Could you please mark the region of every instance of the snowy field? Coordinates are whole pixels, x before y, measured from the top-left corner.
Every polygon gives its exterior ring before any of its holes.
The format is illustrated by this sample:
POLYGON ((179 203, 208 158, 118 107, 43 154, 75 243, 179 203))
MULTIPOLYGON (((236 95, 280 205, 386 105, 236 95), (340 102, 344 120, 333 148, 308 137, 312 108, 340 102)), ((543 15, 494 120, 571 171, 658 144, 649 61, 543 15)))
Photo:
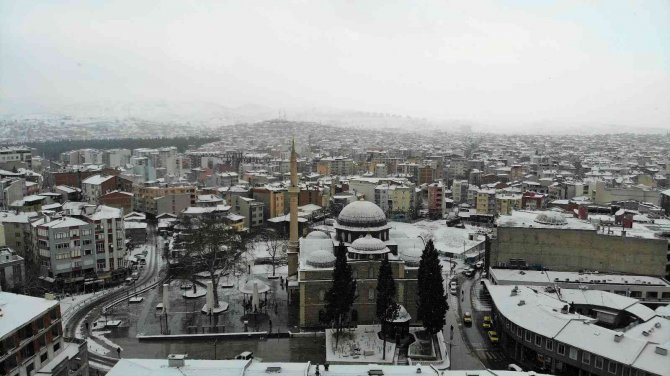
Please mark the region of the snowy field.
POLYGON ((338 342, 336 347, 336 340, 333 329, 326 329, 326 360, 329 362, 340 363, 373 363, 380 364, 387 363, 392 365, 396 347, 394 341, 386 341, 385 350, 385 359, 383 359, 384 340, 379 339, 377 332, 381 329, 379 325, 361 325, 351 330, 345 330, 343 335, 338 342))

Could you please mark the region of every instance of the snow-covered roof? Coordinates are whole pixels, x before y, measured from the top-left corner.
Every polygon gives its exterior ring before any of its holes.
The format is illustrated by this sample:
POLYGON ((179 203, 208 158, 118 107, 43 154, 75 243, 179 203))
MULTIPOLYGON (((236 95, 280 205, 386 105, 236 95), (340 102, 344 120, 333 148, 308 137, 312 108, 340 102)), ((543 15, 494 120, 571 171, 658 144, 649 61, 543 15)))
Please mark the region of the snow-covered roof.
POLYGON ((498 227, 550 228, 581 230, 595 230, 595 225, 587 221, 578 219, 571 216, 561 214, 550 210, 544 211, 534 211, 516 210, 508 215, 502 215, 496 220, 498 227))
POLYGON ((309 265, 318 268, 326 268, 333 267, 335 262, 336 258, 331 251, 327 250, 317 250, 313 252, 306 256, 306 260, 309 265))
POLYGON ((381 240, 373 237, 369 234, 365 236, 357 239, 352 242, 350 247, 348 248, 349 252, 355 253, 370 254, 377 254, 388 253, 389 249, 387 248, 385 243, 381 240))
POLYGON ((124 228, 127 229, 146 229, 147 227, 147 223, 142 222, 126 221, 124 223, 124 228))
POLYGON ((104 205, 100 205, 96 207, 96 208, 93 214, 89 215, 88 217, 94 220, 110 219, 121 218, 122 216, 122 209, 108 206, 104 205))
POLYGON ((89 177, 82 181, 82 185, 83 184, 99 185, 115 177, 112 175, 101 175, 97 174, 99 175, 94 175, 89 177))
POLYGON ((87 223, 77 218, 65 216, 57 218, 50 219, 47 217, 43 217, 34 222, 33 221, 33 226, 40 226, 52 228, 64 228, 80 226, 86 225, 87 223))
POLYGON ((54 307, 58 305, 58 301, 4 292, 0 292, 0 325, 0 340, 4 340, 8 335, 14 332, 24 325, 33 321, 33 320, 47 312, 54 307))
POLYGON ((366 201, 354 201, 343 208, 339 214, 337 219, 337 223, 346 226, 364 226, 366 227, 383 226, 387 224, 386 216, 382 209, 372 202, 366 201))

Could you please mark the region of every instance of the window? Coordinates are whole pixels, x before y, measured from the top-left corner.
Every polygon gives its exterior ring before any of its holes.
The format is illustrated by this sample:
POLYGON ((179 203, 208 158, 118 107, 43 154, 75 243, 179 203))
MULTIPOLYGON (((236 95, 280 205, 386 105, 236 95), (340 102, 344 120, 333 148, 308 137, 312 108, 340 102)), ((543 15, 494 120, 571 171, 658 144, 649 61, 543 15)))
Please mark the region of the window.
POLYGON ((320 290, 319 293, 319 301, 323 302, 325 299, 325 292, 324 290, 320 290))
POLYGON ((517 326, 516 330, 518 338, 519 337, 523 336, 522 335, 522 328, 519 326, 517 326))
POLYGON ((44 352, 44 353, 40 355, 40 360, 43 364, 48 358, 48 352, 44 352))
POLYGON ((561 355, 565 355, 565 345, 564 345, 560 343, 558 344, 557 345, 557 353, 561 355))
POLYGON ((549 339, 547 339, 546 342, 546 349, 550 351, 553 351, 553 340, 549 339))
POLYGON ((572 347, 570 347, 569 356, 569 358, 573 360, 577 360, 578 358, 578 351, 576 348, 572 347))
POLYGON ((531 342, 531 332, 529 330, 525 330, 525 341, 530 342, 531 342))
POLYGON ((86 239, 82 241, 82 245, 89 245, 93 242, 89 239, 86 239))
POLYGON ((370 301, 374 301, 375 297, 375 290, 372 288, 371 287, 368 291, 368 300, 370 301))
POLYGON ((617 370, 617 363, 616 363, 612 361, 608 361, 608 373, 616 374, 617 370))
POLYGON ((68 237, 68 233, 66 232, 58 232, 56 233, 55 234, 55 239, 64 239, 68 237))
POLYGON ((591 363, 591 360, 590 353, 583 351, 582 356, 582 362, 587 365, 591 363))
POLYGON ((371 279, 375 278, 374 268, 375 267, 371 266, 368 271, 368 278, 371 279))
POLYGON ((535 345, 541 347, 542 338, 541 336, 536 334, 535 337, 535 345))
POLYGON ((87 236, 91 234, 91 230, 89 229, 82 229, 81 233, 83 237, 84 236, 87 236))
POLYGON ((603 367, 603 358, 599 356, 596 356, 595 359, 595 367, 599 369, 602 369, 603 367))
POLYGON ((56 352, 60 349, 60 342, 55 342, 57 343, 54 343, 53 347, 53 351, 56 352))

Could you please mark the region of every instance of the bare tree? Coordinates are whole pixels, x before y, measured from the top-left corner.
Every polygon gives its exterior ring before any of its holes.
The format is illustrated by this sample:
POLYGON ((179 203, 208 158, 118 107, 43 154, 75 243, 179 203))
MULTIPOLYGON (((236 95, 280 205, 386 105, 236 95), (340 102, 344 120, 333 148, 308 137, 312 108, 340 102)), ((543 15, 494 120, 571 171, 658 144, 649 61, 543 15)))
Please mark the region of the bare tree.
POLYGON ((276 231, 272 229, 266 229, 261 235, 262 240, 269 255, 272 266, 272 277, 276 276, 276 267, 287 265, 288 261, 287 251, 288 247, 288 242, 286 238, 276 231))
POLYGON ((185 242, 184 246, 185 250, 178 260, 182 271, 188 273, 192 276, 200 272, 206 272, 214 287, 214 300, 217 308, 219 306, 218 291, 218 285, 221 277, 242 269, 243 257, 247 250, 248 239, 243 234, 238 232, 216 219, 205 219, 198 221, 188 221, 188 231, 190 235, 185 242))

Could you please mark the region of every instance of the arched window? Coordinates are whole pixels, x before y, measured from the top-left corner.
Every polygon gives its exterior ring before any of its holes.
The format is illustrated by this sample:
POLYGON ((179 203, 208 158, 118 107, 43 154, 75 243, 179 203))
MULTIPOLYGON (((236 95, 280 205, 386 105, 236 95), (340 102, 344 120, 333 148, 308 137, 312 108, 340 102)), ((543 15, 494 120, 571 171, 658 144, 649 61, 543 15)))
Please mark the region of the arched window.
POLYGON ((320 290, 319 293, 319 301, 322 302, 325 300, 325 292, 324 290, 320 290))
POLYGON ((375 299, 375 290, 374 288, 370 288, 368 291, 368 300, 370 301, 374 301, 375 299))

